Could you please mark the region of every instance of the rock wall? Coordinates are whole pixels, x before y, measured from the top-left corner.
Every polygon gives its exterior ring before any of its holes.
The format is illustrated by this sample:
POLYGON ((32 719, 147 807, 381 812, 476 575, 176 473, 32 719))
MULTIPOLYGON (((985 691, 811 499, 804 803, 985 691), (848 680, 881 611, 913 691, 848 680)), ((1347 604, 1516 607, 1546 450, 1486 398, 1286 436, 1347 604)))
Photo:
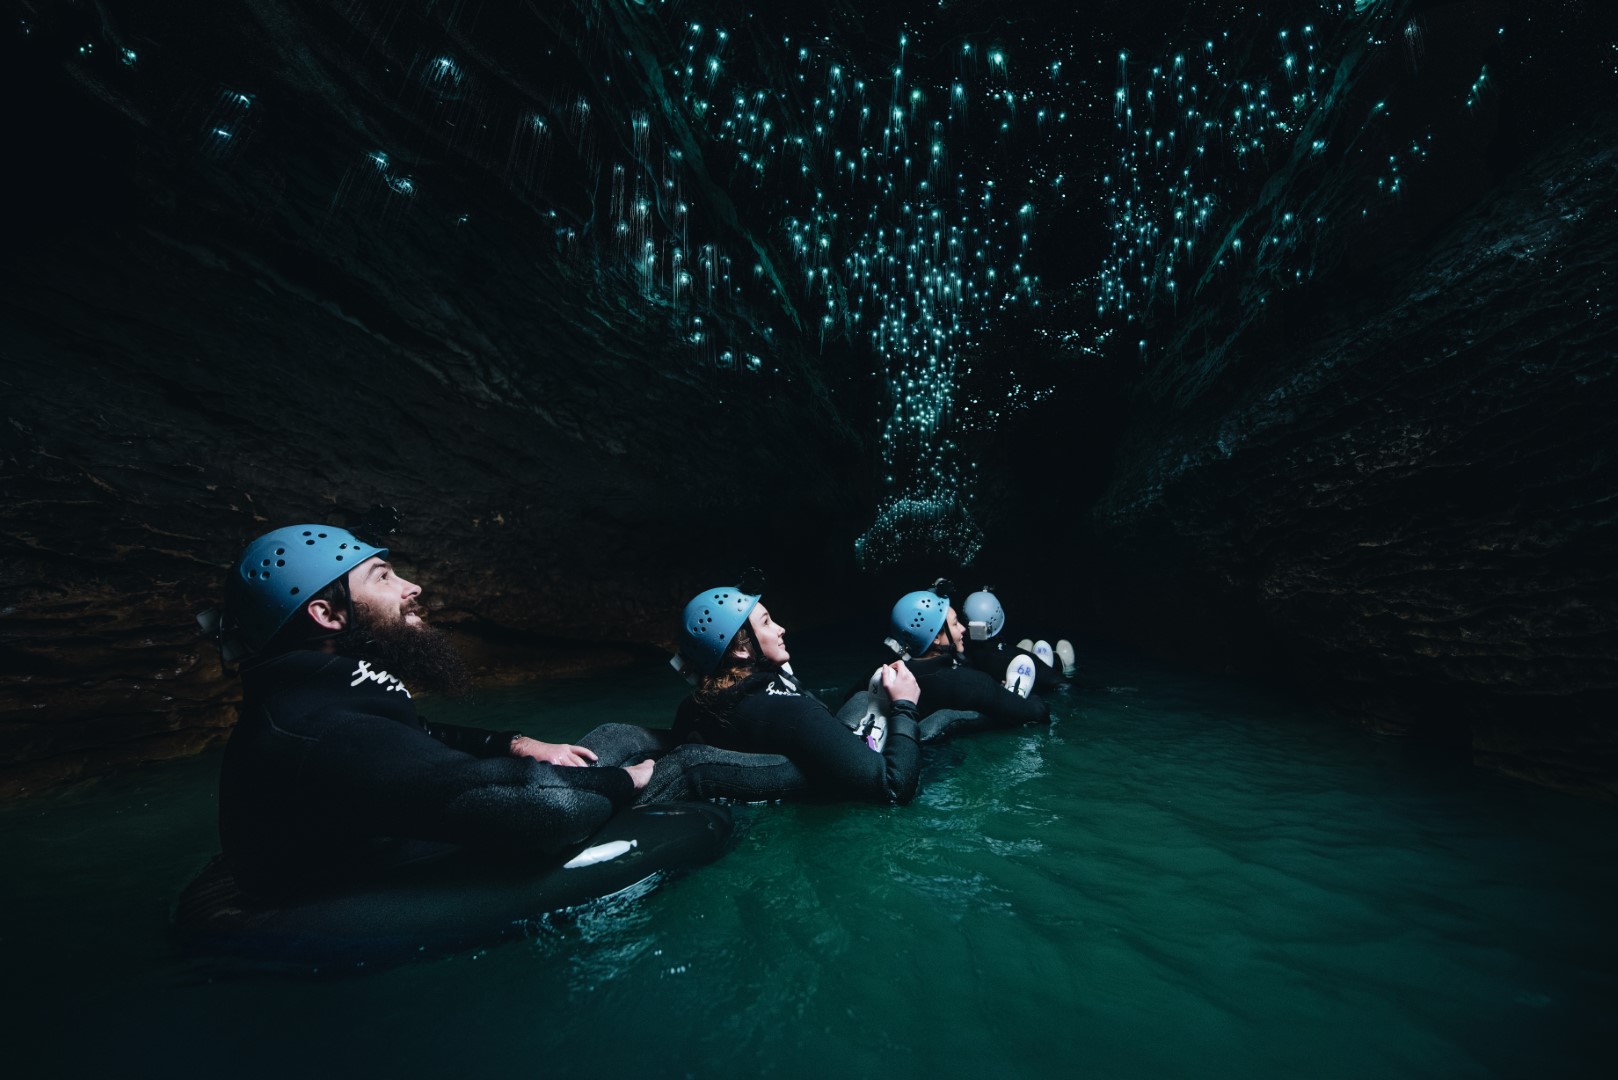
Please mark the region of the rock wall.
POLYGON ((1418 251, 1379 266, 1380 281, 1365 281, 1363 267, 1324 281, 1247 340, 1241 379, 1186 410, 1141 420, 1126 438, 1112 484, 1094 511, 1093 527, 1110 566, 1097 587, 1102 618, 1135 639, 1188 657, 1288 673, 1378 730, 1459 743, 1483 766, 1607 798, 1617 793, 1618 735, 1612 723, 1618 690, 1618 333, 1613 285, 1618 259, 1618 132, 1604 123, 1554 140, 1502 187, 1418 251))
MULTIPOLYGON (((244 541, 275 525, 312 519, 351 525, 374 504, 398 505, 406 523, 391 543, 443 623, 533 648, 484 652, 530 670, 579 657, 566 643, 597 643, 611 656, 666 641, 689 594, 755 561, 778 572, 850 573, 850 542, 863 525, 869 451, 818 374, 828 360, 785 342, 758 371, 706 362, 672 333, 667 314, 558 248, 555 223, 474 162, 448 154, 415 166, 456 196, 453 206, 363 190, 342 201, 343 161, 388 118, 339 108, 364 86, 328 87, 290 60, 315 34, 307 24, 274 22, 275 5, 258 5, 260 43, 247 23, 162 41, 206 61, 208 44, 235 48, 236 82, 282 104, 237 157, 195 141, 196 120, 221 90, 203 77, 191 100, 169 81, 124 81, 120 67, 60 62, 53 51, 19 44, 7 74, 38 103, 16 135, 30 165, 0 292, 0 794, 199 749, 231 724, 234 684, 198 637, 192 615, 220 597, 224 572, 244 541)), ((95 36, 98 49, 120 39, 160 71, 151 40, 95 36)))

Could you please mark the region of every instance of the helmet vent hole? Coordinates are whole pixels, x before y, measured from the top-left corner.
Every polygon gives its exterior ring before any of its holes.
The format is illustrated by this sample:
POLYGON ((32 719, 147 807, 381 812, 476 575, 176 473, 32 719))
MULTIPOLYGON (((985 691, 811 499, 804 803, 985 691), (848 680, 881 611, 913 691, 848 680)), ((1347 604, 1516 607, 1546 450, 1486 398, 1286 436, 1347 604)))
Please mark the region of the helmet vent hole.
POLYGON ((270 565, 270 559, 264 559, 261 565, 266 566, 270 565))
POLYGON ((311 546, 315 545, 315 540, 311 539, 306 541, 306 545, 311 546))
POLYGON ((299 587, 293 586, 290 590, 290 595, 297 595, 300 591, 299 587))
POLYGON ((285 554, 285 548, 277 548, 275 552, 277 556, 285 554))
POLYGON ((276 566, 281 567, 285 565, 285 559, 276 559, 276 566))
POLYGON ((343 561, 344 556, 340 554, 335 556, 336 561, 343 561))

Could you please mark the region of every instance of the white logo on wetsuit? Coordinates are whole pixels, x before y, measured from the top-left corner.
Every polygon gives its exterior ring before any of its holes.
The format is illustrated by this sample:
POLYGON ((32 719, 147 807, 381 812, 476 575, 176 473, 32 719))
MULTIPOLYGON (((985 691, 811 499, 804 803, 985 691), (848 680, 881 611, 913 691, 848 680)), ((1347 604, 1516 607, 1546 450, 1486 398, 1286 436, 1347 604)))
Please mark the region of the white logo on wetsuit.
POLYGON ((407 698, 411 696, 408 690, 401 680, 384 670, 372 670, 369 661, 360 660, 354 672, 350 687, 357 686, 364 682, 369 681, 385 684, 385 689, 389 691, 399 691, 405 693, 407 698))
POLYGON ((776 679, 765 686, 765 694, 779 696, 801 696, 795 685, 788 676, 778 675, 776 679))

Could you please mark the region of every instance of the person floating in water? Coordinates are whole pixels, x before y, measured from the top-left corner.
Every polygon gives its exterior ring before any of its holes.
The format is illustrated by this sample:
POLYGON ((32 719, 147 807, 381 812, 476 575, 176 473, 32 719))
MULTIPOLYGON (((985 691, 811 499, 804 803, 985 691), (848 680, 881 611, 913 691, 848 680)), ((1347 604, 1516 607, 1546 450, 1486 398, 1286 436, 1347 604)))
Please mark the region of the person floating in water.
POLYGON ((442 632, 428 626, 419 586, 400 577, 388 560, 389 552, 333 526, 310 524, 277 529, 249 543, 230 578, 220 631, 222 644, 242 656, 240 717, 225 750, 220 783, 220 829, 224 855, 238 886, 255 897, 274 897, 363 882, 402 864, 463 847, 501 856, 545 855, 585 840, 649 783, 655 765, 650 759, 625 767, 591 767, 600 757, 587 736, 580 745, 543 743, 517 733, 427 723, 417 714, 410 687, 452 694, 465 691, 471 682, 465 664, 442 632))
POLYGON ((1033 692, 1038 662, 1018 655, 1003 667, 1005 682, 967 664, 964 653, 966 632, 948 598, 954 587, 942 578, 928 589, 911 592, 900 598, 891 611, 888 646, 900 655, 925 696, 919 729, 924 744, 977 730, 1049 722, 1049 706, 1033 692))
POLYGON ((998 679, 1020 654, 1039 661, 1035 666, 1034 692, 1043 694, 1061 686, 1075 673, 1075 655, 1071 643, 1065 639, 1059 640, 1054 648, 1045 642, 1022 641, 1013 646, 998 637, 1005 626, 1006 617, 1000 601, 992 591, 987 588, 968 594, 961 607, 966 620, 966 635, 963 652, 969 664, 998 679))
POLYGON ((785 755, 801 773, 805 783, 781 794, 805 790, 871 802, 907 804, 917 791, 920 760, 915 709, 920 693, 915 678, 900 663, 889 664, 879 672, 885 739, 853 730, 867 711, 861 704, 842 720, 800 685, 791 668, 784 630, 760 600, 761 585, 751 583, 711 589, 696 595, 685 608, 675 666, 695 681, 695 691, 678 706, 673 734, 735 751, 785 755))

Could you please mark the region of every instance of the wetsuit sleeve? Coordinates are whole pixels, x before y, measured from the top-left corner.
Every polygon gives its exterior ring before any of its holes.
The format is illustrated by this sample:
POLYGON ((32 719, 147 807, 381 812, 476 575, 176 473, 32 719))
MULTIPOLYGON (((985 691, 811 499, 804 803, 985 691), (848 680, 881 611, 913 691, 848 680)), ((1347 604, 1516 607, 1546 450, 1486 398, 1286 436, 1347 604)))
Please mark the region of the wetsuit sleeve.
POLYGON ((883 752, 875 753, 823 704, 810 695, 779 695, 760 693, 750 695, 737 707, 737 724, 753 733, 762 745, 789 758, 815 786, 867 801, 907 803, 915 796, 919 774, 920 754, 914 703, 906 701, 895 702, 889 717, 888 736, 883 752))
POLYGON ((964 710, 941 709, 928 714, 918 725, 920 741, 924 745, 940 742, 955 736, 989 729, 997 726, 991 717, 979 712, 964 710))
POLYGON ((441 841, 510 853, 548 853, 586 839, 616 810, 634 799, 633 781, 621 768, 564 768, 518 757, 476 758, 392 720, 368 713, 333 713, 302 757, 298 783, 305 795, 330 809, 335 818, 369 834, 441 841))
POLYGON ((1022 697, 1007 690, 990 676, 968 666, 938 671, 918 678, 922 691, 922 700, 937 708, 981 713, 992 720, 995 726, 1006 727, 1049 722, 1049 705, 1039 696, 1022 697))
POLYGON ((429 735, 450 748, 482 758, 506 756, 510 753, 511 743, 522 734, 516 731, 494 731, 487 729, 424 721, 424 727, 429 735))

